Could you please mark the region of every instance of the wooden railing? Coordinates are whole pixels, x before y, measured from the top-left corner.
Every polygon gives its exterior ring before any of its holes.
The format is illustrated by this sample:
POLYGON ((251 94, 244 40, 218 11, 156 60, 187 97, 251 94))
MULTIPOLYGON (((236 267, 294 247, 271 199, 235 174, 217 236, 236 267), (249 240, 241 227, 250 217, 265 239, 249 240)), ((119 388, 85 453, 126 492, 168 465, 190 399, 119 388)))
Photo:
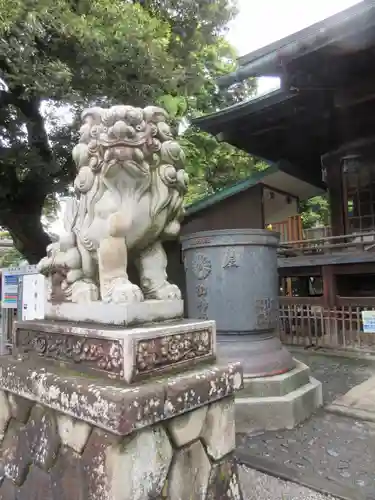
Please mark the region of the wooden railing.
POLYGON ((293 256, 324 253, 324 254, 345 251, 375 251, 375 230, 364 232, 353 233, 336 236, 332 236, 330 226, 325 226, 303 229, 300 215, 290 217, 286 220, 270 224, 272 230, 280 233, 280 248, 279 253, 284 256, 293 256))
POLYGON ((284 256, 293 256, 313 254, 323 254, 340 252, 345 251, 375 251, 375 231, 370 231, 365 233, 355 233, 337 236, 333 236, 298 240, 292 241, 282 242, 279 249, 279 253, 284 256))
POLYGON ((272 230, 280 233, 280 242, 286 242, 296 240, 303 239, 302 221, 300 215, 295 215, 297 216, 292 216, 285 220, 280 222, 272 223, 272 230))
POLYGON ((271 226, 273 231, 281 233, 280 234, 280 240, 281 242, 285 242, 289 241, 288 230, 288 225, 287 221, 280 221, 282 222, 273 223, 271 226))
POLYGON ((315 239, 328 238, 332 236, 331 231, 331 227, 329 226, 318 226, 320 227, 316 227, 305 229, 303 229, 303 238, 304 240, 315 239))
POLYGON ((338 304, 334 307, 329 308, 323 306, 321 298, 280 297, 280 338, 286 344, 290 345, 311 346, 327 348, 335 348, 375 352, 375 333, 365 333, 363 323, 362 312, 368 310, 375 311, 375 297, 359 298, 352 297, 348 298, 338 297, 338 304))
POLYGON ((302 220, 300 215, 296 215, 288 218, 288 219, 270 224, 270 225, 274 231, 279 232, 281 236, 280 241, 285 242, 295 241, 311 239, 318 239, 332 236, 331 235, 331 226, 323 226, 315 227, 307 229, 303 229, 302 224, 302 220))

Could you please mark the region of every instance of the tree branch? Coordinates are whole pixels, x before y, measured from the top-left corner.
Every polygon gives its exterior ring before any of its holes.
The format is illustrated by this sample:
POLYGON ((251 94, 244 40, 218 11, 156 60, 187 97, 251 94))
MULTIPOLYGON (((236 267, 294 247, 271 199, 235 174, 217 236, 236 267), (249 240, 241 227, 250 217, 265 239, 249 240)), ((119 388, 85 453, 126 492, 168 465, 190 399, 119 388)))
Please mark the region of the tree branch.
POLYGON ((20 98, 16 99, 15 104, 26 118, 26 125, 28 133, 29 145, 35 148, 39 151, 41 158, 48 164, 54 163, 54 157, 49 144, 47 133, 45 129, 43 117, 41 116, 39 108, 40 104, 40 99, 35 97, 27 100, 20 98))

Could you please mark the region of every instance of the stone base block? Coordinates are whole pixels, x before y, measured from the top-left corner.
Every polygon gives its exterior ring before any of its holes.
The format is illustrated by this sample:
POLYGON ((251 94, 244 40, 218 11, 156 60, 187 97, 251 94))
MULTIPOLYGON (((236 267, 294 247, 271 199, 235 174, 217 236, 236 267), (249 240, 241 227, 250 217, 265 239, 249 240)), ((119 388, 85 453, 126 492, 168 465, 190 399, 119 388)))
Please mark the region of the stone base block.
POLYGON ((153 322, 164 321, 182 318, 184 311, 183 300, 148 300, 140 302, 136 302, 125 304, 105 303, 101 301, 95 301, 83 303, 46 303, 45 316, 47 319, 77 322, 84 322, 124 326, 153 322))
POLYGON ((158 323, 124 328, 112 326, 47 320, 17 321, 14 328, 14 345, 16 353, 29 358, 63 364, 72 369, 120 380, 129 384, 171 372, 178 372, 202 363, 215 360, 216 346, 215 321, 184 320, 173 322, 158 323))
POLYGON ((311 416, 314 411, 323 405, 322 384, 309 375, 309 368, 302 363, 296 361, 296 368, 285 374, 270 377, 258 378, 244 378, 244 388, 236 399, 236 431, 242 433, 269 430, 291 429, 311 416))
POLYGON ((78 377, 65 370, 47 369, 24 360, 3 356, 0 373, 0 500, 61 500, 65 499, 94 500, 189 500, 243 500, 234 455, 235 443, 234 392, 241 387, 242 375, 239 366, 215 367, 199 370, 137 386, 125 387, 87 377, 78 377), (18 407, 27 411, 15 411, 18 407))
POLYGON ((286 373, 269 377, 259 377, 255 378, 248 376, 245 371, 244 377, 245 383, 244 388, 241 393, 241 396, 266 398, 264 397, 277 397, 284 396, 309 383, 310 379, 310 370, 308 366, 298 361, 295 361, 296 367, 292 370, 286 373))

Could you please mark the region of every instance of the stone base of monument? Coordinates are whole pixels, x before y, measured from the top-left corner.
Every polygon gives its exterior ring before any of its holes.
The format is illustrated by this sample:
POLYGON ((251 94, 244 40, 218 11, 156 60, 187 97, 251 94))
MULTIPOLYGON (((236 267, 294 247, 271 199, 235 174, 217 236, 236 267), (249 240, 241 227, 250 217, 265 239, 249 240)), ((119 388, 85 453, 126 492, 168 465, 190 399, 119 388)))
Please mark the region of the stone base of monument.
POLYGON ((309 367, 295 360, 276 335, 259 334, 248 336, 236 336, 232 341, 227 337, 219 336, 217 351, 219 359, 224 362, 229 362, 235 359, 240 361, 244 372, 244 388, 236 399, 236 432, 249 433, 256 431, 291 429, 311 416, 316 409, 322 406, 322 384, 310 376, 309 367))
POLYGON ((295 368, 285 373, 267 377, 250 377, 244 374, 244 388, 236 399, 236 432, 249 433, 256 431, 291 429, 311 416, 317 409, 323 405, 322 384, 310 376, 310 368, 297 360, 295 368))
POLYGON ((215 364, 215 323, 211 321, 175 321, 121 328, 114 326, 38 320, 30 322, 17 322, 14 331, 15 355, 2 357, 0 372, 0 498, 4 500, 60 499, 99 500, 146 500, 150 499, 189 500, 193 498, 208 500, 242 500, 242 495, 233 454, 235 447, 235 414, 234 395, 243 385, 242 369, 239 363, 215 364))

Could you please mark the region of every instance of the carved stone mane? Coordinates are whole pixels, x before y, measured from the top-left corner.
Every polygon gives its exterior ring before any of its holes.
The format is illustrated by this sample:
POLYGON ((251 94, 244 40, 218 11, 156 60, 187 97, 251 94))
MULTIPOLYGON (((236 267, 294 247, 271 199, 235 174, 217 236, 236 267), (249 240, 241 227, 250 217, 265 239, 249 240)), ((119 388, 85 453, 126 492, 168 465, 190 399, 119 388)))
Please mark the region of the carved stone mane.
POLYGON ((97 107, 85 110, 82 115, 83 124, 80 130, 80 140, 73 150, 73 157, 78 170, 74 184, 75 194, 67 204, 64 221, 65 233, 58 242, 48 246, 47 255, 39 264, 39 270, 50 279, 50 300, 61 296, 67 301, 82 302, 95 300, 122 303, 151 299, 169 299, 180 298, 181 294, 176 286, 168 283, 166 273, 167 259, 161 243, 163 238, 177 237, 180 229, 180 221, 183 215, 183 197, 187 188, 188 178, 183 168, 185 158, 181 147, 173 138, 165 110, 157 107, 136 108, 122 105, 105 109, 97 107), (127 272, 128 254, 139 270, 141 289, 129 281, 127 272))

